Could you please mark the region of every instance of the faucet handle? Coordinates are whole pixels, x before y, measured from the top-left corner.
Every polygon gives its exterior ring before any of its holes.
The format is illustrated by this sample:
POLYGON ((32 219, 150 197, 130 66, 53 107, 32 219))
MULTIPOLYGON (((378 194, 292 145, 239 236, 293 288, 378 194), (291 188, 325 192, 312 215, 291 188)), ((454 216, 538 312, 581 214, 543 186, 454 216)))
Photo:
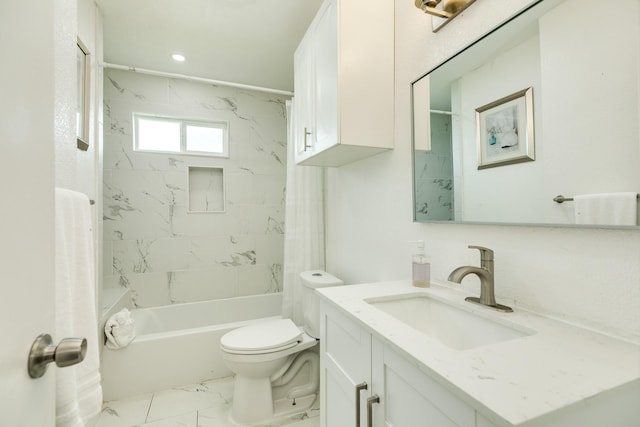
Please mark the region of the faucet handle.
POLYGON ((478 249, 480 252, 481 260, 482 262, 489 261, 493 261, 494 259, 494 251, 488 248, 480 246, 472 245, 467 246, 472 249, 478 249))

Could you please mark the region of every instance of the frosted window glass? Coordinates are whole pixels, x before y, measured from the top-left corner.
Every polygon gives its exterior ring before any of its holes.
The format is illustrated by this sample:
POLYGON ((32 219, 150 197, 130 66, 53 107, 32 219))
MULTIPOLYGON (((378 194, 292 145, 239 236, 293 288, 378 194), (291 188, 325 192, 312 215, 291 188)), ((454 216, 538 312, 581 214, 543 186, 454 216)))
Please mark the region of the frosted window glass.
POLYGON ((137 123, 138 127, 137 131, 138 135, 137 146, 139 150, 159 151, 176 152, 180 152, 180 122, 152 120, 142 118, 138 118, 137 123))
POLYGON ((228 123, 223 121, 199 121, 186 119, 138 114, 134 114, 135 130, 135 136, 134 149, 140 151, 166 152, 205 156, 228 157, 228 123))
POLYGON ((224 150, 224 131, 222 128, 212 127, 207 127, 192 125, 186 125, 186 147, 187 151, 192 151, 216 153, 222 153, 224 150))

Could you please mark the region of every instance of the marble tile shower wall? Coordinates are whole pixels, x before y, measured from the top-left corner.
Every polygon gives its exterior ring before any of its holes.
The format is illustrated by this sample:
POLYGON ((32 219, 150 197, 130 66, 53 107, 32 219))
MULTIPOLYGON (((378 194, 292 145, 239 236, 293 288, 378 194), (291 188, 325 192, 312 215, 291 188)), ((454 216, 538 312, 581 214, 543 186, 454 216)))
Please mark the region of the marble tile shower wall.
POLYGON ((454 176, 451 139, 452 133, 450 116, 435 114, 431 114, 431 151, 415 151, 415 188, 416 220, 420 221, 431 220, 454 220, 454 196, 453 192, 454 176))
POLYGON ((146 307, 281 291, 284 235, 284 202, 286 175, 286 97, 263 93, 138 74, 126 71, 106 70, 104 93, 104 243, 105 287, 126 287, 131 289, 134 306, 146 307), (224 120, 229 122, 230 158, 134 152, 132 117, 134 112, 182 118, 224 120), (188 213, 188 166, 224 168, 226 213, 188 213))

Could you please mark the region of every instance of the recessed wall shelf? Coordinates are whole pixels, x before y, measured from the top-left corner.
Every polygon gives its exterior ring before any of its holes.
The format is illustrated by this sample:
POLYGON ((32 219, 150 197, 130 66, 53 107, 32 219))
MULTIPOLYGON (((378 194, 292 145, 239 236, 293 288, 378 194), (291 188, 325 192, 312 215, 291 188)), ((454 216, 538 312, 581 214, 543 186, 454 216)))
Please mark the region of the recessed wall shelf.
POLYGON ((225 208, 224 185, 224 173, 223 168, 209 167, 196 167, 190 166, 188 169, 188 192, 189 204, 188 209, 190 213, 201 213, 224 212, 225 208))

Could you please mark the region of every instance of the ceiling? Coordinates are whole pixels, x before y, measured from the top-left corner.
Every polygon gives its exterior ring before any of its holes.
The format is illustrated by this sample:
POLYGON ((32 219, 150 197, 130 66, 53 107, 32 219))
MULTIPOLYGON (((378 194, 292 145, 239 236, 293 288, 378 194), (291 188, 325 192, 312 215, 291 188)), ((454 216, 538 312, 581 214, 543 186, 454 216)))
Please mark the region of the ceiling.
POLYGON ((293 91, 293 53, 323 0, 97 0, 104 17, 104 62, 114 64, 188 75, 282 90, 293 91), (186 62, 179 63, 170 58, 172 53, 180 53, 186 57, 186 62))

